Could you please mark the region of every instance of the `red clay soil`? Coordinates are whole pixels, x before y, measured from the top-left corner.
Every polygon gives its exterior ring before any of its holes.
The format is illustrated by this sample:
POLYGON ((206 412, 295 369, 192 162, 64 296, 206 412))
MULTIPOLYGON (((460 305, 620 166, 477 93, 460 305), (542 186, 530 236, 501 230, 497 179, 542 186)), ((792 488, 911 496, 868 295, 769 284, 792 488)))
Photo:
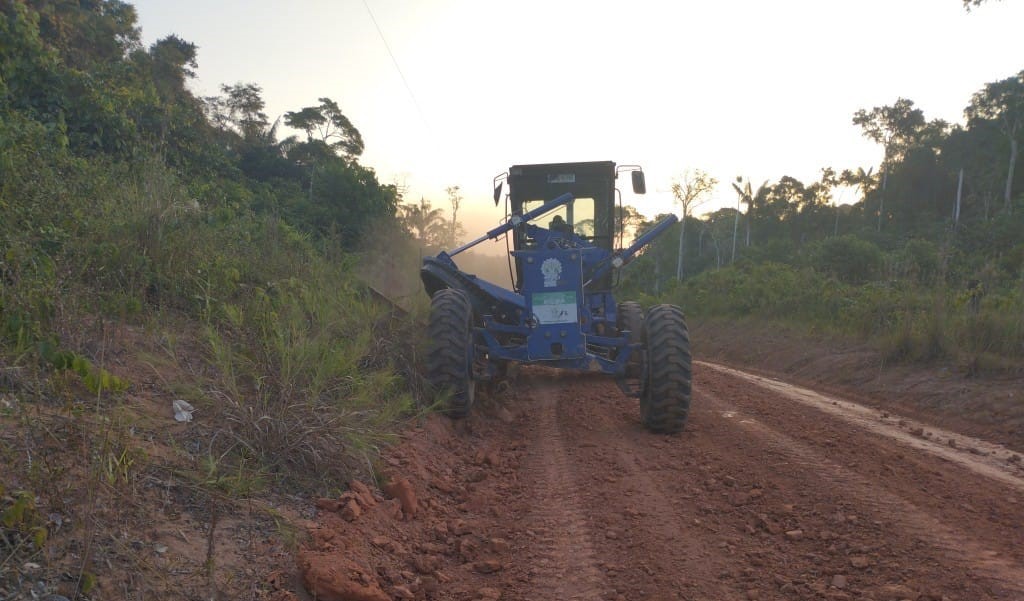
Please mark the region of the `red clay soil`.
POLYGON ((642 429, 635 400, 624 397, 610 380, 535 369, 524 370, 510 392, 457 423, 433 415, 385 456, 384 492, 355 485, 339 499, 321 499, 310 542, 297 559, 301 585, 278 596, 326 601, 412 599, 503 600, 766 600, 770 599, 945 600, 1024 599, 1024 489, 853 423, 834 413, 819 411, 740 377, 697 365, 691 418, 684 432, 676 436, 651 435, 642 429))

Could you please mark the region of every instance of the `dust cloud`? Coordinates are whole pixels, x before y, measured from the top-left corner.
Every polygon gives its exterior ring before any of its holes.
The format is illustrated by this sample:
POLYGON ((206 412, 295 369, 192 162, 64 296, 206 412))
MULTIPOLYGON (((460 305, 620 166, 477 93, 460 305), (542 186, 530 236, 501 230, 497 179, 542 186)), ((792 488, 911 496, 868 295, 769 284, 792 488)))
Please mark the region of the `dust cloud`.
MULTIPOLYGON (((442 249, 425 246, 396 225, 380 225, 366 238, 356 271, 365 283, 405 310, 410 311, 426 305, 429 301, 419 277, 423 257, 437 255, 442 249)), ((511 288, 509 266, 503 237, 495 241, 486 241, 478 246, 457 255, 454 259, 461 270, 503 287, 511 288)))

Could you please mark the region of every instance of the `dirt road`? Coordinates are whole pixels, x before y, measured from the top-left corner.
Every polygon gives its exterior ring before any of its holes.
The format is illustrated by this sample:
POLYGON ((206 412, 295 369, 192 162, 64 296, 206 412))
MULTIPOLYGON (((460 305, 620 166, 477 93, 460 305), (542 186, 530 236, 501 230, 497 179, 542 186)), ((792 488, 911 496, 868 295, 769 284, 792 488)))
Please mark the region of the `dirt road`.
POLYGON ((669 437, 647 434, 640 425, 635 400, 625 398, 609 380, 538 370, 524 372, 506 398, 458 426, 439 419, 410 434, 387 461, 391 479, 407 476, 421 503, 415 514, 398 521, 396 508, 371 510, 351 522, 325 511, 314 537, 320 546, 303 557, 309 587, 331 579, 325 566, 341 557, 360 558, 347 572, 390 598, 580 600, 905 599, 1024 599, 1024 476, 1019 457, 1006 449, 706 363, 696 365, 693 408, 685 433, 669 437))

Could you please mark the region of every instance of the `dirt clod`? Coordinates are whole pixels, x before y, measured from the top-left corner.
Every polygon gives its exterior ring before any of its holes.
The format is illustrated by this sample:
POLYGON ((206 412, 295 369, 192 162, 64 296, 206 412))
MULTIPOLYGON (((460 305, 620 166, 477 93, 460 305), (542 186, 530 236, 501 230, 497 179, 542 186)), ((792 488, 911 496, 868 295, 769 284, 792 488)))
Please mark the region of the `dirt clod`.
POLYGON ((410 519, 416 516, 419 509, 416 495, 411 483, 404 477, 393 474, 388 480, 383 489, 386 494, 400 502, 402 511, 405 516, 410 519))
POLYGON ((475 561, 471 566, 473 571, 484 574, 490 574, 502 570, 503 566, 500 561, 492 559, 475 561))
POLYGON ((351 491, 356 497, 356 499, 363 508, 369 508, 375 506, 377 502, 370 488, 365 484, 357 480, 352 480, 349 485, 351 491))
POLYGON ((315 507, 323 511, 336 512, 340 510, 342 504, 340 500, 336 499, 319 498, 314 501, 315 507))
POLYGON ((441 565, 441 557, 434 555, 417 555, 412 558, 411 562, 412 566, 418 573, 427 575, 435 573, 441 565))
POLYGON ((317 599, 323 601, 391 601, 391 597, 381 589, 376 579, 364 568, 356 564, 350 559, 333 554, 307 553, 300 555, 300 564, 306 589, 317 599))
POLYGON ((456 519, 448 523, 448 531, 453 534, 459 536, 467 535, 471 533, 471 526, 463 520, 456 519))
POLYGON ((350 499, 341 507, 340 514, 343 519, 350 522, 356 520, 362 513, 362 509, 358 503, 353 499, 350 499))

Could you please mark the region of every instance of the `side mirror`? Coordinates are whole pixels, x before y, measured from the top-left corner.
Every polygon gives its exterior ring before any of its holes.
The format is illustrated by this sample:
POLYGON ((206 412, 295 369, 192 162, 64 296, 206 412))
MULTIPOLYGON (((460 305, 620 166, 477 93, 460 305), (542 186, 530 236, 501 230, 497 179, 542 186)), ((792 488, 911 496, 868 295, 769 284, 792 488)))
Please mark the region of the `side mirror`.
POLYGON ((632 189, 635 194, 645 194, 646 190, 645 177, 643 171, 636 170, 631 172, 632 184, 632 189))
POLYGON ((494 188, 493 199, 496 206, 498 205, 501 197, 501 193, 503 186, 503 181, 494 188))

